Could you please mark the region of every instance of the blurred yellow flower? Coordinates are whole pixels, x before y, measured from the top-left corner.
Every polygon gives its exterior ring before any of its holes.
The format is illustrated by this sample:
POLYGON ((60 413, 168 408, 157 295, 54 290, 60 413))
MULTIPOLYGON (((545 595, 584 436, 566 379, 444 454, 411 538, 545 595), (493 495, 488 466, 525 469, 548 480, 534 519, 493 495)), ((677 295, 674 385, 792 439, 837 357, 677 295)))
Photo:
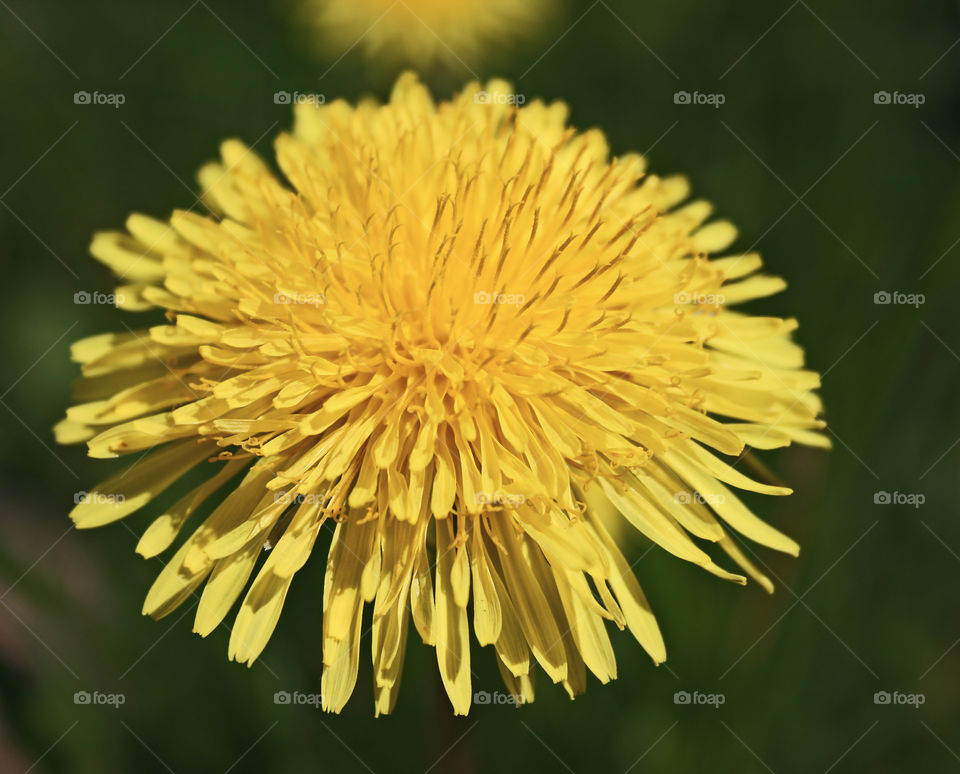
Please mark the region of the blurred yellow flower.
POLYGON ((55 429, 60 442, 87 442, 91 457, 134 456, 132 465, 89 493, 70 515, 80 528, 103 525, 137 511, 195 468, 206 478, 164 507, 137 547, 148 558, 170 547, 191 516, 198 522, 146 595, 145 613, 164 616, 203 587, 194 631, 210 634, 243 595, 228 647, 232 659, 256 660, 274 630, 293 577, 308 559, 325 524, 334 532, 326 562, 322 631, 324 708, 339 712, 358 678, 363 605, 372 604, 372 648, 376 712, 390 712, 396 700, 410 618, 424 643, 435 646, 441 675, 456 713, 472 706, 470 625, 480 646, 492 646, 507 686, 522 701, 532 700, 535 663, 572 695, 585 690, 587 669, 604 683, 617 675, 606 623, 629 629, 656 664, 665 658, 664 643, 649 604, 614 536, 627 523, 664 549, 726 580, 771 585, 738 548, 727 529, 765 546, 796 555, 798 544, 748 510, 733 489, 785 496, 790 490, 753 481, 722 457, 799 442, 823 446, 816 374, 802 369, 803 353, 790 339, 796 321, 734 312, 733 305, 782 290, 782 280, 761 274, 755 253, 708 259, 735 239, 731 224, 709 220, 710 204, 692 201, 683 178, 646 175, 639 155, 611 159, 603 133, 569 129, 565 104, 519 101, 506 83, 472 84, 451 101, 436 104, 412 74, 401 76, 388 103, 298 105, 294 130, 276 139, 276 159, 291 189, 239 140, 222 144, 222 161, 203 167, 199 177, 212 217, 179 210, 167 223, 133 214, 125 231, 97 234, 91 252, 127 281, 116 292, 122 308, 166 310, 169 324, 83 339, 72 350, 83 371, 78 404, 55 429), (724 570, 693 538, 717 545, 744 574, 724 570))
POLYGON ((544 21, 554 9, 555 0, 456 0, 311 0, 303 0, 303 15, 310 26, 314 27, 324 41, 345 50, 359 44, 370 56, 425 66, 435 62, 461 62, 470 67, 476 65, 483 51, 535 34, 544 26, 544 21))

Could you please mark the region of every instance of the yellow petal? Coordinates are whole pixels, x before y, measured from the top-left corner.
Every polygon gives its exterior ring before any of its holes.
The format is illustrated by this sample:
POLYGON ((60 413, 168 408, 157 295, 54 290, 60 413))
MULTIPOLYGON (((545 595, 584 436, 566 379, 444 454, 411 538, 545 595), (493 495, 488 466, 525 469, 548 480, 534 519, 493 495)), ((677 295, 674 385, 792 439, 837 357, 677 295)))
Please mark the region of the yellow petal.
POLYGON ((505 585, 516 608, 520 626, 534 656, 554 682, 559 682, 567 678, 567 666, 560 631, 543 591, 537 583, 529 566, 524 558, 520 542, 510 518, 506 515, 490 520, 492 530, 498 542, 498 552, 503 569, 505 585))
POLYGON ((501 634, 502 618, 499 596, 494 583, 480 524, 476 524, 472 529, 469 546, 471 567, 473 580, 473 597, 474 629, 476 637, 481 646, 495 643, 501 634))
POLYGON ((466 609, 456 603, 451 577, 455 553, 446 523, 440 523, 437 527, 437 562, 435 591, 436 597, 436 617, 434 622, 437 658, 442 680, 456 715, 468 715, 472 700, 471 688, 469 627, 466 609))

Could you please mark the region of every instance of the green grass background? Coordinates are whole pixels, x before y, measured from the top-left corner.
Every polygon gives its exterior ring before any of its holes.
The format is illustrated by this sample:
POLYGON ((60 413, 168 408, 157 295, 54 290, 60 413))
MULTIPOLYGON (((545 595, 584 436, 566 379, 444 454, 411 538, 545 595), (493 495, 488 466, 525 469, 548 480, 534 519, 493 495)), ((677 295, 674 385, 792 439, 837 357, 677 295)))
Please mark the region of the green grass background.
MULTIPOLYGON (((369 65, 358 50, 312 48, 283 5, 244 1, 4 0, 0 5, 0 191, 0 258, 3 262, 0 352, 0 771, 289 772, 699 772, 951 771, 960 768, 958 445, 959 117, 960 17, 957 2, 696 2, 681 0, 567 2, 534 41, 500 46, 496 62, 469 61, 425 78, 444 97, 474 74, 511 78, 520 94, 567 100, 575 126, 604 128, 615 152, 648 151, 653 172, 689 174, 695 190, 740 227, 739 249, 758 245, 770 270, 789 279, 789 290, 754 307, 758 311, 798 317, 810 365, 826 374, 822 388, 836 449, 829 453, 793 448, 763 458, 797 492, 792 498, 752 500, 764 516, 803 543, 800 559, 758 553, 778 582, 776 594, 732 586, 637 542, 628 551, 667 636, 669 661, 655 669, 628 634, 613 636, 621 678, 572 701, 541 678, 536 703, 526 708, 477 707, 467 719, 453 719, 438 683, 434 652, 411 638, 399 704, 390 718, 373 719, 367 639, 355 696, 341 716, 273 704, 276 690, 319 692, 322 553, 301 572, 262 662, 250 669, 226 661, 226 628, 203 640, 191 634, 191 607, 158 623, 139 615, 142 598, 161 565, 133 554, 147 514, 89 533, 69 529, 73 494, 103 479, 109 466, 54 444, 50 429, 67 404, 76 368, 68 360, 69 341, 122 326, 114 309, 73 304, 74 292, 112 289, 108 272, 85 254, 92 231, 120 226, 133 209, 162 217, 193 202, 194 171, 232 135, 265 149, 292 116, 272 99, 278 89, 347 97, 386 96, 395 73, 369 65), (72 94, 78 90, 125 93, 121 109, 74 105, 72 94), (122 708, 75 706, 76 690, 122 692, 122 708), (672 697, 679 690, 724 694, 724 706, 677 706, 672 697), (677 90, 725 94, 722 108, 673 104, 677 90), (924 494, 920 508, 875 505, 879 490, 924 494), (874 305, 874 292, 925 293, 921 307, 874 305), (874 692, 923 693, 922 707, 875 705, 874 692), (878 90, 924 94, 921 107, 874 104, 878 90)), ((474 646, 475 690, 502 690, 490 653, 474 646)))

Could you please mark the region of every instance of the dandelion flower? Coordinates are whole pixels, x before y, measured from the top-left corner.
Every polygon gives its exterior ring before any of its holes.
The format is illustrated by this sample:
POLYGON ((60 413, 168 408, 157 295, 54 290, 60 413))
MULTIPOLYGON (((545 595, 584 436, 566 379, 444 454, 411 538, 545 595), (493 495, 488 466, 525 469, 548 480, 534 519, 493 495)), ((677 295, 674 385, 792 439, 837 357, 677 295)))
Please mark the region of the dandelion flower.
POLYGON ((816 374, 802 369, 803 351, 789 339, 796 321, 747 315, 733 306, 783 289, 782 280, 761 274, 756 254, 708 258, 735 239, 731 224, 708 221, 711 205, 687 199, 685 180, 647 175, 640 155, 611 158, 603 133, 570 129, 563 103, 511 105, 507 83, 474 84, 439 105, 410 73, 399 78, 389 103, 297 105, 294 129, 275 140, 280 177, 238 140, 224 142, 221 161, 202 168, 198 178, 212 216, 178 210, 167 224, 139 214, 129 217, 126 232, 97 233, 90 251, 124 279, 118 295, 125 310, 165 310, 168 324, 80 340, 71 352, 83 369, 79 400, 55 430, 61 442, 87 442, 92 458, 131 457, 134 463, 89 493, 70 515, 81 529, 107 524, 146 506, 191 470, 200 484, 164 505, 136 547, 145 558, 158 555, 189 531, 147 594, 144 612, 162 617, 202 590, 193 628, 204 637, 217 628, 242 596, 228 645, 231 658, 251 664, 268 643, 294 576, 309 559, 321 529, 331 531, 322 602, 323 703, 338 712, 352 693, 358 673, 364 605, 372 605, 372 652, 376 712, 389 712, 396 701, 410 620, 424 643, 435 646, 441 677, 456 713, 467 714, 471 703, 471 637, 492 649, 509 691, 532 701, 535 664, 572 695, 584 691, 587 670, 604 683, 617 675, 607 624, 629 629, 656 664, 666 659, 664 643, 650 606, 616 538, 628 524, 665 550, 725 580, 773 587, 741 551, 730 530, 763 546, 796 555, 797 543, 750 512, 734 490, 786 496, 791 490, 752 480, 725 457, 802 442, 823 447, 816 374), (714 562, 711 543, 733 563, 736 573, 714 562))
POLYGON ((399 3, 394 0, 304 0, 302 15, 306 22, 333 44, 345 49, 360 44, 369 56, 402 61, 424 66, 437 62, 474 64, 481 53, 492 45, 515 39, 539 26, 552 9, 555 0, 457 0, 408 0, 399 3))

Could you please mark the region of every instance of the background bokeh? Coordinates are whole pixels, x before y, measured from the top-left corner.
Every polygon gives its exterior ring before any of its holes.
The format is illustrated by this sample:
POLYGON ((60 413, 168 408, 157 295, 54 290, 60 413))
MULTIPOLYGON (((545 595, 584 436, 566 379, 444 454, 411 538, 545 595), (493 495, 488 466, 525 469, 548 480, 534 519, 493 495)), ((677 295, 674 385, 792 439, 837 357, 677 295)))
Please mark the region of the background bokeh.
MULTIPOLYGON (((765 517, 802 542, 800 559, 758 554, 779 586, 775 594, 731 586, 638 541, 628 552, 664 629, 670 657, 655 669, 628 634, 613 636, 621 677, 571 702, 544 678, 530 707, 476 706, 468 718, 453 718, 436 676, 435 654, 412 635, 400 699, 392 717, 373 719, 368 655, 353 699, 341 716, 274 703, 275 691, 319 692, 322 553, 318 551, 296 581, 277 631, 261 660, 250 669, 226 661, 227 628, 202 640, 191 633, 191 606, 158 623, 139 615, 142 598, 161 565, 132 552, 148 515, 82 534, 66 519, 75 493, 103 478, 110 466, 54 444, 50 429, 67 405, 76 367, 67 360, 71 340, 120 327, 116 309, 74 303, 74 293, 111 290, 109 273, 85 254, 93 230, 118 227, 132 209, 162 216, 194 202, 194 171, 231 135, 269 151, 272 136, 291 123, 290 108, 273 102, 277 90, 323 93, 327 97, 386 96, 395 73, 367 62, 359 50, 329 50, 293 26, 286 6, 248 0, 3 0, 0 4, 0 191, 0 320, 0 771, 465 772, 948 771, 960 768, 960 621, 957 592, 960 567, 957 292, 960 275, 960 124, 958 114, 960 12, 955 2, 604 0, 566 3, 533 40, 498 47, 496 62, 463 62, 424 76, 442 97, 473 76, 511 78, 520 94, 568 100, 575 126, 604 128, 615 152, 648 151, 653 171, 689 173, 695 190, 740 226, 739 249, 757 248, 791 287, 754 310, 798 317, 810 365, 825 373, 823 388, 835 449, 828 453, 795 448, 763 457, 796 495, 752 502, 765 517), (74 104, 77 90, 124 94, 121 108, 74 104), (122 707, 76 705, 75 691, 123 693, 122 707), (723 706, 675 704, 677 691, 723 694, 723 706), (874 303, 880 291, 925 295, 922 306, 874 303), (881 491, 924 495, 920 507, 875 503, 881 491), (922 706, 877 704, 878 691, 923 695, 922 706), (678 91, 723 95, 722 106, 675 103, 678 91), (877 104, 874 94, 922 94, 923 105, 877 104)), ((474 647, 475 690, 503 690, 490 653, 474 647)))

